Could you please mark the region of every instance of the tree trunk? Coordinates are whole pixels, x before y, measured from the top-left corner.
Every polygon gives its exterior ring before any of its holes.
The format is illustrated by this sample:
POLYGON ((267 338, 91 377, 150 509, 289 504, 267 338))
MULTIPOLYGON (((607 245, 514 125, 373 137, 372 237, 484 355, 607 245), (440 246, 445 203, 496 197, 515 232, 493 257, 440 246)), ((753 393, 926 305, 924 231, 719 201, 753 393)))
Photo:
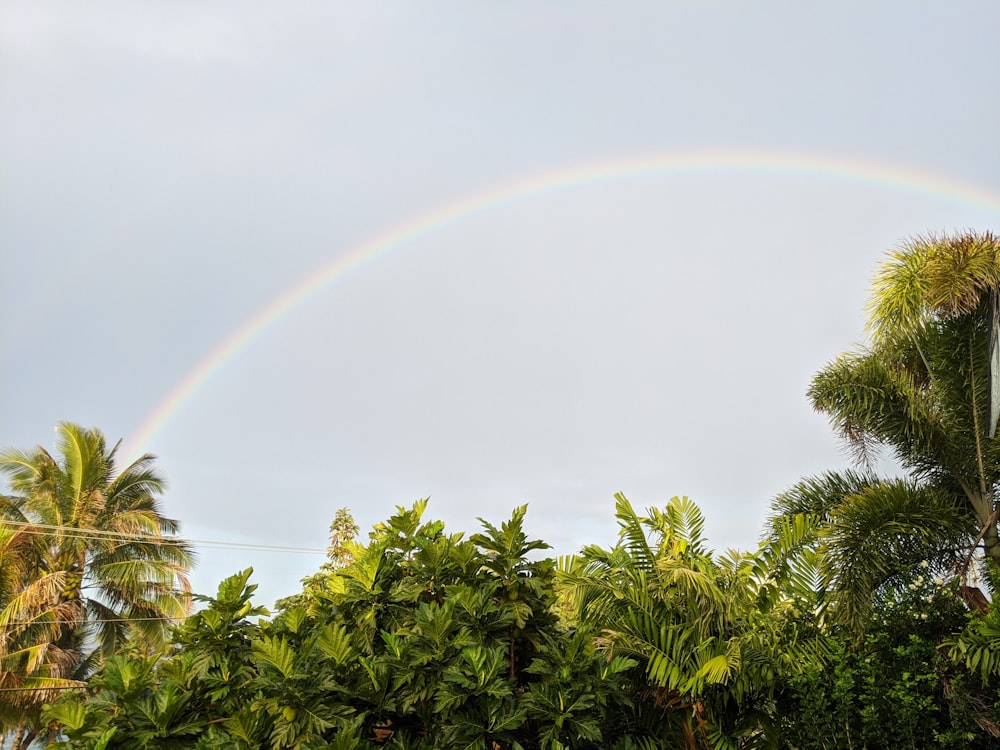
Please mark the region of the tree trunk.
POLYGON ((18 730, 20 737, 20 744, 12 744, 13 750, 27 750, 37 735, 37 731, 28 731, 23 727, 18 730))
POLYGON ((983 537, 984 554, 990 565, 987 566, 987 575, 994 591, 1000 589, 1000 537, 998 537, 998 530, 996 516, 987 528, 983 537))
POLYGON ((998 531, 996 521, 994 520, 989 525, 983 536, 984 553, 988 560, 996 565, 1000 566, 1000 536, 998 536, 998 531))
POLYGON ((510 624, 509 629, 509 676, 512 680, 516 678, 515 657, 515 637, 514 626, 510 624))

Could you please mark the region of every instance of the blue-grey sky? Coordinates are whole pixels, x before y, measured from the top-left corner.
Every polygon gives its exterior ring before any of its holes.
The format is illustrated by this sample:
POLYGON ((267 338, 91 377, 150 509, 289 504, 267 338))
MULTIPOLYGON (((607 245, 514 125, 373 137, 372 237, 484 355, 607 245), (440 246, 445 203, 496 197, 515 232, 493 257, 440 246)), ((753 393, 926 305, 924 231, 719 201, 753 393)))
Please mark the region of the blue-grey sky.
MULTIPOLYGON (((193 369, 259 311, 332 261, 384 232, 496 187, 586 165, 672 153, 772 154, 786 169, 728 168, 592 180, 530 196, 439 227, 329 285, 257 337, 189 398, 146 444, 171 484, 163 505, 192 539, 322 548, 335 509, 348 505, 365 529, 417 498, 431 496, 428 513, 456 530, 475 531, 477 515, 498 523, 527 501, 529 531, 563 553, 615 539, 612 493, 621 489, 640 507, 687 494, 702 506, 715 548, 753 546, 771 497, 804 475, 845 465, 835 439, 803 396, 813 371, 861 338, 867 285, 881 254, 909 235, 969 228, 995 230, 1000 219, 1000 48, 994 43, 1000 8, 991 2, 395 2, 37 3, 8 0, 0 8, 0 349, 0 445, 51 445, 56 422, 72 420, 128 441, 193 369), (865 165, 894 179, 833 176, 817 164, 865 165)), ((194 588, 209 593, 223 576, 253 563, 265 602, 292 592, 323 556, 204 546, 194 588)))

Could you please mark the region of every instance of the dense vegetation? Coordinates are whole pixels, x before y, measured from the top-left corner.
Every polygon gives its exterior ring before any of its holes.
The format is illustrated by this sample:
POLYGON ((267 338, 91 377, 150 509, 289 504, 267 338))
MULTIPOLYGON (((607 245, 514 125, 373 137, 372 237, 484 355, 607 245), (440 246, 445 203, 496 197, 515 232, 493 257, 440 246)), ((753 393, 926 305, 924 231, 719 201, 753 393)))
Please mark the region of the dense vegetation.
POLYGON ((118 474, 100 432, 61 425, 56 459, 40 449, 0 455, 11 493, 0 498, 0 724, 16 747, 36 742, 64 748, 356 748, 521 750, 575 748, 987 748, 1000 738, 1000 613, 990 604, 997 582, 1000 388, 990 387, 1000 370, 1000 243, 991 234, 918 239, 890 253, 875 282, 868 345, 840 357, 817 373, 808 395, 858 455, 859 469, 804 479, 776 498, 758 550, 717 555, 706 545, 700 509, 684 497, 641 512, 617 495, 618 542, 556 559, 544 557, 548 545, 524 534, 525 506, 467 536, 426 517, 426 502, 401 507, 362 542, 346 508, 333 521, 328 561, 272 614, 253 601, 252 570, 235 573, 188 615, 185 572, 192 555, 155 503, 163 485, 147 456, 118 474), (887 447, 906 473, 882 478, 872 471, 872 456, 887 447))

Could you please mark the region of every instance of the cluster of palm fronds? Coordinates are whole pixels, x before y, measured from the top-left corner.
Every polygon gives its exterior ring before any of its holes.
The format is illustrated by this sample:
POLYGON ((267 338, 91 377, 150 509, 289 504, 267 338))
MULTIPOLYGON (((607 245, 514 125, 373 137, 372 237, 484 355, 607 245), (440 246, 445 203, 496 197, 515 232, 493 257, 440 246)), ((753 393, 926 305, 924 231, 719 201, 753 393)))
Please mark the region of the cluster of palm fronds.
POLYGON ((187 545, 175 537, 178 525, 160 514, 157 498, 164 486, 147 455, 115 475, 115 448, 109 451, 99 431, 62 423, 57 430, 58 460, 41 447, 30 451, 6 450, 0 457, 0 471, 6 476, 11 492, 0 497, 0 705, 0 726, 6 732, 16 732, 16 744, 28 743, 39 729, 40 707, 66 689, 80 686, 105 653, 116 651, 131 634, 154 647, 165 643, 166 626, 189 612, 186 572, 193 558, 187 545))
POLYGON ((993 571, 1000 562, 998 495, 1000 480, 1000 439, 995 435, 1000 407, 1000 314, 1000 240, 990 233, 966 233, 955 236, 918 238, 891 252, 877 273, 869 309, 869 343, 839 357, 817 373, 808 392, 815 408, 828 416, 863 471, 834 472, 804 480, 776 499, 774 519, 799 517, 814 528, 806 547, 817 553, 828 609, 842 621, 859 628, 870 614, 874 601, 922 559, 962 580, 971 575, 992 589, 993 571), (880 451, 889 451, 903 476, 882 478, 873 472, 880 451))

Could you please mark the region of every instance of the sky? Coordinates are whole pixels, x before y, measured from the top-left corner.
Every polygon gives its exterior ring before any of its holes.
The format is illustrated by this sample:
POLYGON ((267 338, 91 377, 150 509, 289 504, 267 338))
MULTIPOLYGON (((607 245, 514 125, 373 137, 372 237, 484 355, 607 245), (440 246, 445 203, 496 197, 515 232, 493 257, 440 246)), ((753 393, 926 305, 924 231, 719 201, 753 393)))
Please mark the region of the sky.
POLYGON ((994 41, 1000 10, 995 2, 534 2, 158 2, 39 3, 5 0, 0 15, 0 446, 50 448, 60 420, 101 428, 125 461, 150 451, 169 484, 162 508, 197 545, 194 590, 212 594, 221 578, 252 564, 263 605, 290 593, 323 562, 329 524, 338 508, 349 507, 364 531, 420 497, 450 531, 477 532, 480 516, 497 525, 527 502, 526 530, 561 555, 616 540, 613 493, 621 491, 640 509, 686 494, 703 509, 711 547, 753 549, 772 498, 802 477, 848 465, 836 437, 804 396, 813 372, 863 339, 864 307, 871 276, 884 253, 915 234, 997 229, 1000 222, 1000 49, 994 41))

